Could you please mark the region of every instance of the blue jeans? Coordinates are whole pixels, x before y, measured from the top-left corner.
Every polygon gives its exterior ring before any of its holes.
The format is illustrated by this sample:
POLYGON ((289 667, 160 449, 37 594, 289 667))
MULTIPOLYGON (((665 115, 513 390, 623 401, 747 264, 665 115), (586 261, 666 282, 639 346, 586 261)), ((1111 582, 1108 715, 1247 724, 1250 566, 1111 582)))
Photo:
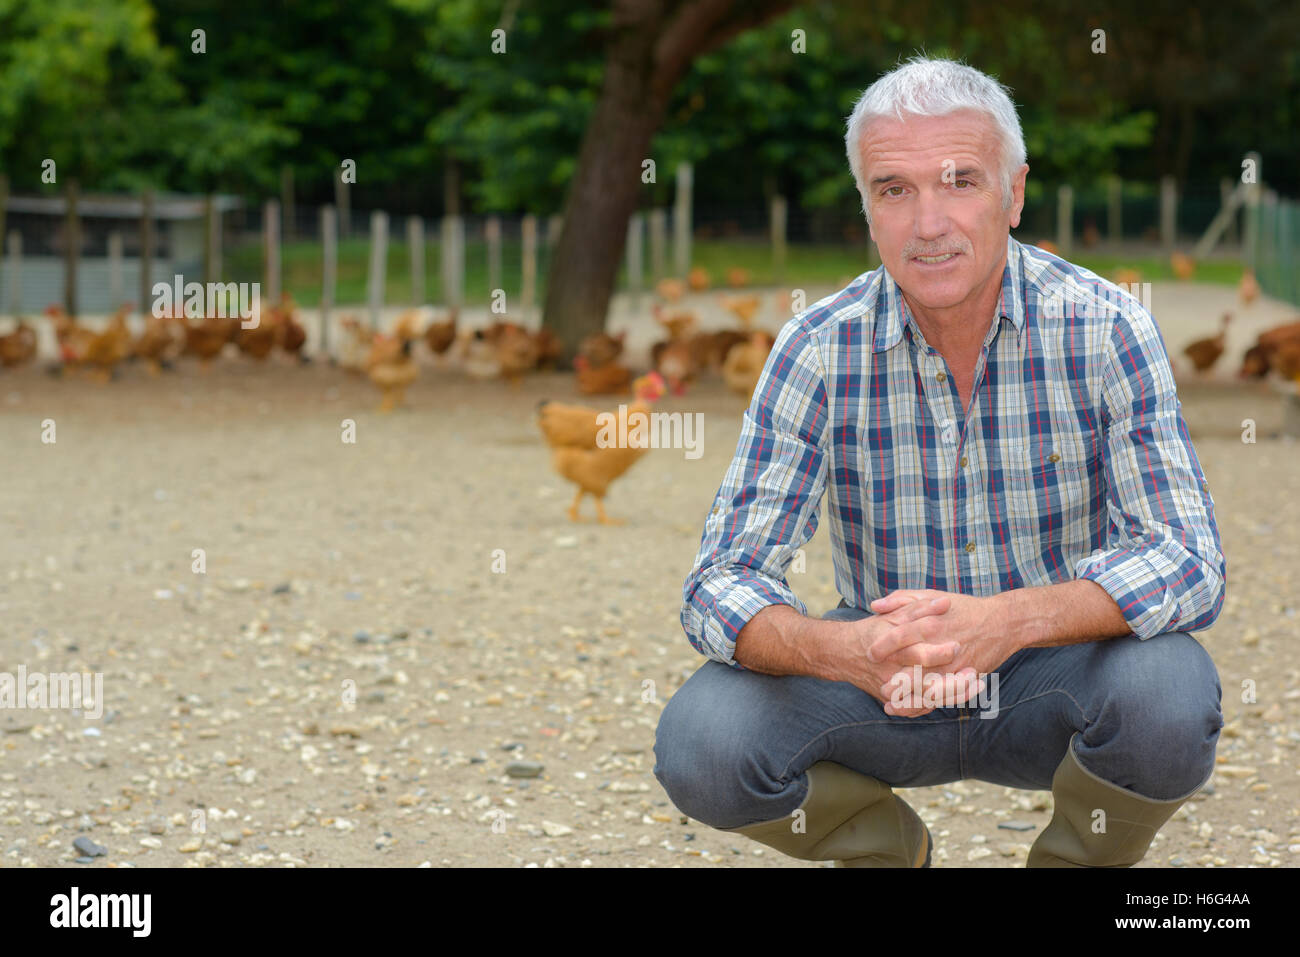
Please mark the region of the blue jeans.
MULTIPOLYGON (((1082 766, 1104 780, 1155 800, 1186 799, 1210 777, 1222 719, 1217 669, 1204 647, 1189 634, 1173 631, 1143 641, 1133 636, 1058 647, 1023 649, 997 669, 996 716, 981 718, 994 708, 944 707, 913 718, 886 715, 881 702, 852 684, 802 676, 769 676, 707 660, 672 696, 661 715, 656 736, 654 774, 680 811, 714 828, 729 829, 785 817, 802 804, 807 792, 806 769, 819 761, 832 761, 895 787, 926 787, 968 778, 1024 789, 1050 790, 1055 770, 1071 745, 1082 766)), ((852 622, 871 613, 841 606, 823 617, 852 622)))

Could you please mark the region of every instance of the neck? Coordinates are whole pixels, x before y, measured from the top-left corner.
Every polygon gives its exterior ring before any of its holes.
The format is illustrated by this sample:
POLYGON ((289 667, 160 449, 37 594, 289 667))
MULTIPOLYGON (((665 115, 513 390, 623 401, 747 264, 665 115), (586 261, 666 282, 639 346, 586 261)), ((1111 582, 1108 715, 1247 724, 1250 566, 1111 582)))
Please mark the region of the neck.
POLYGON ((927 342, 946 357, 950 355, 956 356, 978 351, 988 330, 999 299, 1006 262, 1005 251, 997 266, 991 272, 986 280, 961 302, 945 307, 927 307, 919 304, 904 290, 903 298, 927 342))

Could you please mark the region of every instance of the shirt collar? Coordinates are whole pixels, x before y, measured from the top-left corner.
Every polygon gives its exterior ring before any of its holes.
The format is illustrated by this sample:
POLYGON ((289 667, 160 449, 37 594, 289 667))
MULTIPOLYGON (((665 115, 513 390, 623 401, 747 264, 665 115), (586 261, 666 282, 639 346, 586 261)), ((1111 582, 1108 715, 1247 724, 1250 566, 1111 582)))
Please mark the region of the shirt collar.
MULTIPOLYGON (((885 351, 897 345, 902 339, 907 309, 901 289, 882 264, 882 297, 877 304, 871 352, 885 351)), ((1008 234, 1007 241, 1007 254, 998 306, 999 318, 1011 320, 1018 338, 1022 335, 1025 322, 1024 276, 1021 244, 1008 234)))

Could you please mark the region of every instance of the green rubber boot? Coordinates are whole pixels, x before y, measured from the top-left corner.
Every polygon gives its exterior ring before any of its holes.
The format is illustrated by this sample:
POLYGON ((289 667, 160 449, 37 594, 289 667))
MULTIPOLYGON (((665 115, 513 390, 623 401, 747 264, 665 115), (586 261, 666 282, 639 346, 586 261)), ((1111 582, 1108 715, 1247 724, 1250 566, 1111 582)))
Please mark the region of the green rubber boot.
POLYGON ((1108 782, 1083 767, 1074 752, 1072 739, 1065 756, 1054 773, 1052 788, 1055 805, 1052 820, 1031 846, 1026 867, 1130 867, 1143 859, 1156 833, 1191 795, 1168 802, 1150 799, 1108 782))
POLYGON ((932 843, 930 833, 913 809, 884 783, 832 762, 822 761, 807 769, 809 792, 800 807, 789 816, 727 831, 744 835, 797 859, 820 861, 834 860, 839 867, 930 867, 932 843))

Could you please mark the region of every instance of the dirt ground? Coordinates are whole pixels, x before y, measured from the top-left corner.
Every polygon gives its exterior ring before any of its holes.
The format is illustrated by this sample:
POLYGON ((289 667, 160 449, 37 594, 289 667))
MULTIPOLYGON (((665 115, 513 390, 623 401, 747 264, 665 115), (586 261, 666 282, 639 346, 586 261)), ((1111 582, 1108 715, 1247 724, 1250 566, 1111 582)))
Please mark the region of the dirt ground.
MULTIPOLYGON (((106 850, 88 866, 813 866, 681 817, 652 776, 654 727, 666 699, 701 662, 678 624, 682 582, 697 550, 703 519, 736 444, 743 403, 714 380, 661 408, 704 412, 704 456, 691 461, 679 450, 655 450, 614 487, 607 506, 626 526, 572 525, 564 514, 573 490, 554 473, 532 417, 539 398, 578 402, 569 377, 541 373, 516 390, 428 366, 408 397, 410 409, 381 417, 370 385, 319 362, 304 368, 227 359, 206 376, 191 364, 155 380, 136 367, 108 386, 51 377, 36 368, 0 374, 0 671, 104 673, 104 716, 96 721, 64 711, 0 710, 0 866, 69 865, 83 836, 106 850), (537 778, 507 776, 511 761, 541 764, 537 778), (356 444, 340 441, 342 420, 356 420, 356 444), (55 420, 57 442, 41 443, 45 419, 55 420), (194 573, 195 549, 203 549, 206 573, 194 573)), ((1163 829, 1142 866, 1293 867, 1300 862, 1300 671, 1294 651, 1300 625, 1300 455, 1296 441, 1276 438, 1283 400, 1268 387, 1186 383, 1180 394, 1214 496, 1230 572, 1226 605, 1215 627, 1199 634, 1221 671, 1225 724, 1214 781, 1163 829), (1256 419, 1259 441, 1243 444, 1241 422, 1256 419), (1255 685, 1255 703, 1242 702, 1245 681, 1255 685)), ((931 826, 937 866, 1022 867, 1029 843, 1050 818, 1051 796, 969 781, 901 792, 931 826), (1026 834, 997 827, 1012 818, 1036 825, 1026 834)), ((837 604, 825 527, 791 585, 818 614, 837 604)), ((1220 301, 1193 287, 1166 332, 1171 347, 1212 330, 1220 301)), ((1259 303, 1262 318, 1286 315, 1284 305, 1259 303)))

